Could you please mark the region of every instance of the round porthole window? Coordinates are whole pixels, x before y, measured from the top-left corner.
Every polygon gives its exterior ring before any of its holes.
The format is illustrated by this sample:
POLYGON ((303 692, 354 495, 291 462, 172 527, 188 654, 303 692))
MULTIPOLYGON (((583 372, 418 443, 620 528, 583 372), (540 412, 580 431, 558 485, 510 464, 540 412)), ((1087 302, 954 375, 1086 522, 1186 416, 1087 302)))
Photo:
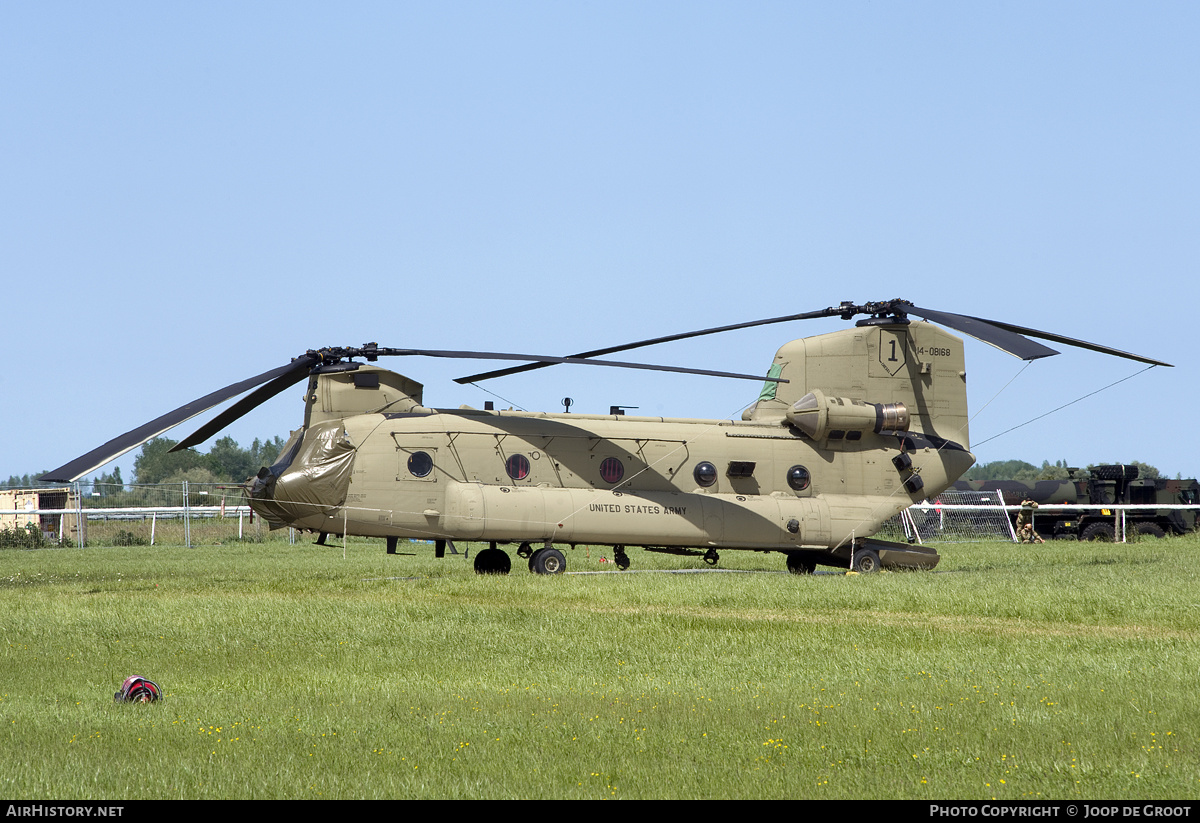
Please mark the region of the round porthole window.
POLYGON ((697 484, 703 487, 707 487, 713 485, 717 478, 717 472, 716 467, 711 463, 706 461, 698 464, 695 468, 694 473, 694 477, 697 484))
POLYGON ((408 471, 415 477, 423 478, 427 476, 431 473, 433 466, 433 461, 431 456, 427 453, 419 451, 410 454, 407 463, 408 471))
POLYGON ((808 470, 803 466, 794 466, 788 470, 787 477, 788 484, 793 490, 800 491, 807 489, 811 481, 811 476, 808 470))
POLYGON ((618 458, 610 457, 603 460, 600 466, 600 475, 605 482, 611 484, 616 484, 623 478, 624 468, 622 463, 618 458))
POLYGON ((517 454, 509 457, 506 462, 506 470, 510 478, 514 480, 522 480, 528 477, 530 472, 530 463, 528 458, 523 455, 517 454))

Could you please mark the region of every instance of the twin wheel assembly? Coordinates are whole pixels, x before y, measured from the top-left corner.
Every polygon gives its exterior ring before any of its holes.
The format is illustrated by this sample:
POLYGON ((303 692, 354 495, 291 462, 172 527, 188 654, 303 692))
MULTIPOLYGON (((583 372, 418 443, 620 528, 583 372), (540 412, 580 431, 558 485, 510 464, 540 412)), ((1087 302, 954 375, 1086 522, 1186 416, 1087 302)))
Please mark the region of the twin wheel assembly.
MULTIPOLYGON (((562 552, 549 546, 534 550, 530 543, 523 541, 517 551, 518 556, 527 559, 530 572, 538 574, 553 575, 564 573, 566 567, 566 559, 562 552)), ((511 570, 511 560, 506 552, 498 548, 494 542, 488 548, 476 554, 474 566, 476 574, 508 574, 511 570)))
MULTIPOLYGON (((863 574, 869 574, 878 572, 883 568, 879 553, 875 550, 867 547, 861 547, 854 550, 849 564, 851 571, 863 574)), ((793 574, 813 574, 816 570, 817 562, 809 552, 794 551, 787 553, 787 570, 793 574)))

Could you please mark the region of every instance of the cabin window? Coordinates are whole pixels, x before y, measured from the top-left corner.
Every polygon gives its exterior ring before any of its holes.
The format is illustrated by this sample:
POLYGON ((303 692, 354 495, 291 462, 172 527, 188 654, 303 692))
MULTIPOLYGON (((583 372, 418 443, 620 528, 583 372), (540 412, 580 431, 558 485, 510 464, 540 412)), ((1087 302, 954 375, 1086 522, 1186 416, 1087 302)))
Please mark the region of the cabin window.
POLYGON ((811 480, 811 476, 808 470, 803 466, 798 465, 789 469, 787 475, 787 480, 789 487, 796 491, 803 491, 809 487, 811 480))
POLYGON ((599 469, 602 479, 607 483, 612 484, 616 484, 623 478, 624 470, 622 462, 618 458, 610 457, 603 460, 599 469))
POLYGON ((694 477, 697 484, 703 487, 708 487, 714 484, 717 478, 717 472, 716 467, 711 463, 706 461, 698 464, 695 468, 694 473, 694 477))
POLYGON ((506 471, 510 478, 514 480, 523 480, 529 476, 530 470, 530 464, 529 460, 525 455, 517 454, 509 457, 506 462, 506 471))
POLYGON ((424 451, 414 451, 408 458, 408 473, 416 477, 428 477, 433 469, 433 458, 424 451))
POLYGON ((411 453, 407 462, 408 471, 415 477, 422 478, 428 476, 432 470, 433 466, 433 459, 428 453, 421 451, 411 453))

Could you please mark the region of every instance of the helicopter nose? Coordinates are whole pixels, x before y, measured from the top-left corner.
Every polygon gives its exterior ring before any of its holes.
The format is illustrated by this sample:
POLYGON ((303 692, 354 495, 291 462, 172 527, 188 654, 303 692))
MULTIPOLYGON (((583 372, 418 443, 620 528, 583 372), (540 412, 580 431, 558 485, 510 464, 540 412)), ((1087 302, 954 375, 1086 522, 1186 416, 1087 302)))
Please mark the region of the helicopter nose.
POLYGON ((284 464, 262 469, 249 484, 250 505, 270 522, 307 528, 320 528, 328 517, 345 503, 356 449, 340 420, 332 420, 311 426, 305 433, 291 460, 284 464))
POLYGON ((256 475, 248 480, 243 486, 247 501, 251 509, 270 524, 272 528, 278 528, 293 524, 296 520, 295 513, 291 507, 279 504, 275 499, 275 490, 279 476, 264 466, 256 475))

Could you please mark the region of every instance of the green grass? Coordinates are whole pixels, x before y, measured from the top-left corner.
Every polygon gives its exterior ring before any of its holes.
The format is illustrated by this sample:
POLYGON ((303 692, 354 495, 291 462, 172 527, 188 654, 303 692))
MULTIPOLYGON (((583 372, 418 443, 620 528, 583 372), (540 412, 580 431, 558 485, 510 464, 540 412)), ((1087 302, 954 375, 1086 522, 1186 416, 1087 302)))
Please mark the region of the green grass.
MULTIPOLYGON (((477 577, 461 556, 435 560, 430 546, 417 546, 418 557, 387 557, 379 540, 325 546, 267 542, 187 549, 155 546, 0 551, 1 666, 0 747, 7 754, 0 794, 13 799, 251 798, 726 798, 1193 799, 1200 796, 1199 719, 1194 698, 1200 662, 1200 539, 1188 537, 1132 544, 947 545, 937 572, 787 575, 781 555, 723 552, 721 567, 766 573, 642 574, 649 569, 708 569, 697 561, 633 551, 631 573, 550 577, 530 576, 517 558, 509 577, 477 577), (167 694, 157 705, 114 705, 112 694, 130 673, 154 678, 167 694)), ((608 570, 604 549, 568 551, 570 570, 608 570)))

